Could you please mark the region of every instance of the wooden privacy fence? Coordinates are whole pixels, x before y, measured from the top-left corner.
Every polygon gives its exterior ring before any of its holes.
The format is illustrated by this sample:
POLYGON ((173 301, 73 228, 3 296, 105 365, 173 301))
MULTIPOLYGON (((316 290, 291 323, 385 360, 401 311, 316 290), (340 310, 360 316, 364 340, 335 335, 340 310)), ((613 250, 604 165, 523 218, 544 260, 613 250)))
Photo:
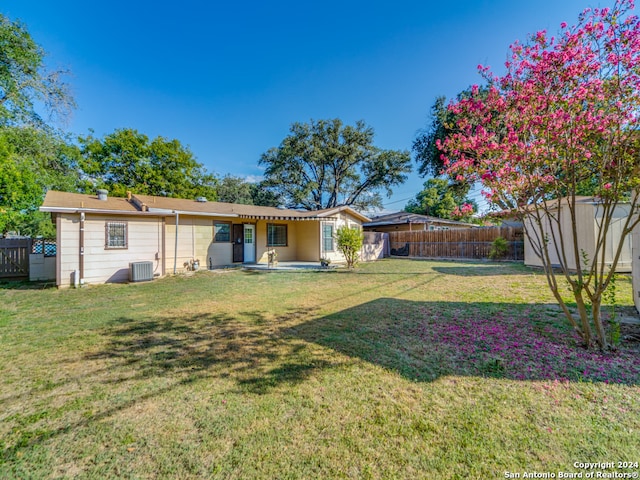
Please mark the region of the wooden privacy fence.
POLYGON ((31 252, 32 242, 31 238, 11 238, 7 239, 0 239, 0 278, 8 278, 29 277, 29 256, 31 252))
POLYGON ((489 258, 490 251, 494 240, 500 236, 507 241, 508 250, 503 259, 512 260, 524 260, 524 245, 522 228, 504 227, 481 227, 479 228, 457 229, 430 231, 404 231, 390 232, 390 241, 391 255, 430 258, 447 258, 480 259, 489 258))

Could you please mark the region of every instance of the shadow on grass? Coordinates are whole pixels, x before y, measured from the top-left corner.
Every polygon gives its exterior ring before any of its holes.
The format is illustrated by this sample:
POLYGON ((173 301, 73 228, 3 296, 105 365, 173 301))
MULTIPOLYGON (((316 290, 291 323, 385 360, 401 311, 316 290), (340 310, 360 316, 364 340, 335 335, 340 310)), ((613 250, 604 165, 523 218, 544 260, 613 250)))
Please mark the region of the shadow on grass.
MULTIPOLYGON (((140 403, 201 382, 215 380, 230 382, 242 394, 265 395, 276 389, 289 389, 313 376, 361 360, 394 372, 414 382, 432 382, 445 375, 494 377, 515 380, 558 380, 617 383, 635 385, 640 384, 640 354, 623 347, 617 353, 605 355, 580 348, 564 324, 545 314, 548 306, 501 303, 424 302, 387 298, 378 299, 320 317, 318 307, 294 309, 275 316, 271 311, 249 310, 233 316, 221 313, 200 313, 176 316, 167 315, 153 318, 118 317, 102 330, 104 340, 98 349, 66 362, 86 364, 82 376, 68 376, 44 390, 28 392, 29 397, 51 398, 66 384, 84 385, 88 396, 72 398, 69 407, 61 405, 59 413, 49 407, 43 411, 16 410, 15 406, 23 403, 23 398, 3 399, 14 404, 15 413, 3 420, 13 426, 12 433, 0 450, 0 462, 14 462, 24 449, 34 448, 50 439, 107 419, 140 403), (79 417, 60 426, 47 426, 46 417, 60 415, 77 404, 91 406, 91 415, 79 417), (105 395, 108 400, 95 400, 105 395)), ((60 361, 60 369, 64 370, 66 361, 60 361)))
POLYGON ((262 394, 282 384, 292 385, 302 381, 318 369, 332 366, 326 362, 310 362, 303 351, 307 347, 301 342, 292 342, 279 336, 274 326, 297 318, 310 316, 312 308, 286 312, 276 319, 268 319, 262 311, 241 312, 237 317, 221 314, 197 314, 190 316, 170 317, 142 320, 118 317, 105 334, 110 340, 100 351, 85 355, 86 360, 107 360, 119 369, 126 370, 121 378, 111 378, 111 382, 130 381, 132 371, 134 378, 194 376, 202 378, 209 377, 233 378, 244 391, 262 394))
POLYGON ((469 277, 488 276, 497 276, 526 274, 530 274, 532 271, 521 262, 505 262, 503 263, 471 263, 467 265, 463 263, 452 266, 434 266, 433 270, 442 274, 469 277))
MULTIPOLYGON (((279 325, 290 320, 305 318, 313 313, 314 309, 307 308, 286 312, 275 318, 258 311, 246 312, 233 316, 222 314, 199 314, 153 318, 136 318, 120 317, 113 320, 102 332, 106 340, 97 351, 85 354, 80 359, 86 368, 81 375, 66 375, 63 380, 47 382, 46 386, 34 389, 24 394, 2 398, 5 403, 21 404, 26 398, 47 397, 71 384, 90 386, 92 391, 110 395, 113 401, 97 407, 93 413, 60 427, 46 428, 39 426, 42 420, 53 415, 49 409, 39 413, 21 411, 3 419, 15 426, 10 440, 0 444, 0 463, 14 461, 27 448, 33 448, 52 438, 109 418, 144 401, 165 395, 172 391, 208 379, 230 380, 236 384, 240 393, 263 395, 281 387, 289 388, 303 381, 319 371, 340 366, 339 362, 314 356, 310 351, 310 345, 302 340, 282 335, 279 325)), ((78 397, 70 402, 80 405, 94 403, 90 398, 78 397)), ((60 369, 64 371, 66 364, 78 363, 78 357, 60 361, 60 369)))
POLYGON ((351 357, 355 357, 397 372, 412 381, 432 381, 444 375, 483 376, 519 380, 557 380, 617 383, 636 385, 640 384, 640 357, 636 351, 623 345, 617 352, 604 354, 596 350, 585 350, 562 319, 554 319, 546 315, 546 305, 535 306, 501 303, 424 302, 408 301, 392 298, 382 298, 286 329, 286 333, 323 346, 351 357))

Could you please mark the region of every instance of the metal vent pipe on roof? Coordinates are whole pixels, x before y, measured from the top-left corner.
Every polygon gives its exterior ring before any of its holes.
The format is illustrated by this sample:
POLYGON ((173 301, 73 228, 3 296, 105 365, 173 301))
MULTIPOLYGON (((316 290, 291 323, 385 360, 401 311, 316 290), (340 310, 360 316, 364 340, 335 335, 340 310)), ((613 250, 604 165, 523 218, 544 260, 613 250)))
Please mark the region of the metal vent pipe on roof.
POLYGON ((104 189, 98 189, 97 191, 98 199, 102 201, 106 201, 108 197, 108 191, 104 189))

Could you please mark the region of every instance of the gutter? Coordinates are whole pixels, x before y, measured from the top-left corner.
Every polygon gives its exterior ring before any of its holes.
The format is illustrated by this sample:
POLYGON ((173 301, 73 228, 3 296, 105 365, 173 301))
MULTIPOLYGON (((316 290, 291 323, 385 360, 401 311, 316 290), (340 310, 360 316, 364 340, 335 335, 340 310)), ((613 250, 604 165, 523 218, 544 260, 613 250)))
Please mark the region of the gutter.
POLYGON ((39 210, 43 212, 56 213, 80 213, 84 212, 89 213, 107 214, 128 215, 159 216, 172 216, 177 213, 185 215, 209 217, 232 217, 237 218, 241 216, 239 214, 211 213, 204 213, 189 211, 163 210, 157 210, 153 209, 146 211, 132 210, 134 211, 120 210, 90 209, 86 208, 68 207, 40 207, 39 210))
MULTIPOLYGON (((41 207, 38 209, 42 212, 57 213, 96 213, 125 215, 129 214, 142 215, 149 215, 149 212, 132 211, 116 210, 92 209, 72 207, 41 207)), ((156 214, 152 214, 152 216, 159 216, 156 214)))

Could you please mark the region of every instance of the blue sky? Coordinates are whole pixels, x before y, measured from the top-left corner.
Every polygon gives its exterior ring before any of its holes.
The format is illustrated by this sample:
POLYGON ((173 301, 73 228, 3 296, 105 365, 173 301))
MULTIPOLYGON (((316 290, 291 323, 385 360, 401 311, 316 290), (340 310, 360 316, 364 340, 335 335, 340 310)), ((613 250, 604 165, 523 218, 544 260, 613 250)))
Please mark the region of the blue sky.
MULTIPOLYGON (((348 124, 362 119, 376 130, 375 145, 388 149, 409 149, 417 131, 428 123, 428 111, 437 95, 451 97, 480 79, 476 67, 481 62, 500 72, 511 43, 541 29, 556 33, 562 20, 572 24, 583 9, 613 3, 566 0, 388 1, 369 1, 275 2, 162 1, 112 0, 105 2, 4 0, 1 13, 24 22, 35 40, 45 48, 49 67, 71 69, 70 81, 78 106, 65 130, 84 135, 92 128, 99 137, 121 128, 134 128, 147 135, 176 138, 188 146, 210 172, 254 178, 263 174, 257 163, 262 153, 282 142, 291 123, 338 117, 348 124)), ((419 190, 424 180, 415 173, 385 201, 385 209, 400 210, 419 190)))

